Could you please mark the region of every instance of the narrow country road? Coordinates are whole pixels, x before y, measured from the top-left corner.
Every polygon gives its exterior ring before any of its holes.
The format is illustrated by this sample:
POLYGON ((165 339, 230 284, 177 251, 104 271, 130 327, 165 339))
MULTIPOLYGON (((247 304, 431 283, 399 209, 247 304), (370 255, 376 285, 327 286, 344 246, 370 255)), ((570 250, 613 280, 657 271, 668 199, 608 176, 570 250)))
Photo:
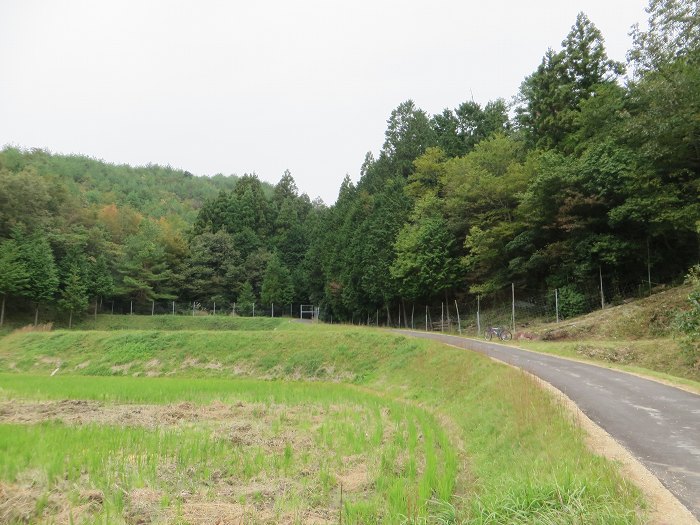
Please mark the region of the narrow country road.
POLYGON ((575 402, 586 415, 606 431, 652 472, 690 511, 696 518, 700 520, 700 396, 633 375, 596 366, 492 343, 441 334, 398 330, 396 332, 416 337, 432 339, 455 346, 482 353, 525 370, 551 384, 575 402))

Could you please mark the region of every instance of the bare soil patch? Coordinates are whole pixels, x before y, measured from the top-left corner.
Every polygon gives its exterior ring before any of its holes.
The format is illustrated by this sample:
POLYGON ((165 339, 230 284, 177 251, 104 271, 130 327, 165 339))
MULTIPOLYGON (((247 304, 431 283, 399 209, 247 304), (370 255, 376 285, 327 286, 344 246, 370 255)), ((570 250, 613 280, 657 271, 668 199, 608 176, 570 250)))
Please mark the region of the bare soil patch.
POLYGON ((38 401, 0 401, 0 422, 9 423, 33 424, 49 421, 60 421, 66 424, 88 424, 142 426, 150 429, 166 426, 206 422, 229 422, 235 430, 252 431, 250 419, 259 419, 263 422, 268 422, 284 413, 291 416, 298 409, 284 405, 246 404, 238 402, 234 404, 214 403, 206 405, 196 405, 186 402, 162 405, 148 404, 106 404, 98 401, 80 400, 38 401))

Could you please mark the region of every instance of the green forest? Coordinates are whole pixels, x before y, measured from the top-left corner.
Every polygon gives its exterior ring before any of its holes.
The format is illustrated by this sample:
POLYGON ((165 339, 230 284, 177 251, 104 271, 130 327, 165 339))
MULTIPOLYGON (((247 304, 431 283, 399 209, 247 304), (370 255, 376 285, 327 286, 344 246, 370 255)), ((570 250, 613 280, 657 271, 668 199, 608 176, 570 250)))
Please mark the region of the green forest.
POLYGON ((585 14, 579 14, 558 48, 546 50, 539 66, 525 79, 511 101, 499 99, 482 104, 470 100, 431 116, 410 100, 397 105, 388 118, 384 143, 378 155, 366 154, 357 184, 345 177, 335 204, 328 206, 301 193, 289 171, 273 187, 253 175, 200 177, 170 167, 113 165, 87 157, 5 147, 0 154, 0 289, 3 317, 33 315, 35 319, 67 319, 87 312, 97 302, 149 305, 156 301, 238 303, 242 314, 251 305, 312 303, 337 320, 363 318, 407 302, 427 305, 493 293, 510 286, 545 292, 557 288, 573 302, 600 278, 608 289, 623 291, 640 282, 670 283, 680 279, 700 257, 700 14, 696 2, 650 0, 648 27, 632 29, 633 45, 624 64, 608 59, 602 34, 585 14))

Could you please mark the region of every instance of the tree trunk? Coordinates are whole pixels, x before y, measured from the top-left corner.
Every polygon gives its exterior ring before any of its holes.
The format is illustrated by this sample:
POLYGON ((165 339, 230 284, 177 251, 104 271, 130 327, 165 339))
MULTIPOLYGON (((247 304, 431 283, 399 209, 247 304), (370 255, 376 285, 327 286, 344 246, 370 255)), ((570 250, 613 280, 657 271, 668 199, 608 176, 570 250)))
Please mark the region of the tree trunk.
POLYGON ((69 327, 67 328, 71 329, 72 327, 72 309, 69 313, 69 327))
POLYGON ((39 307, 37 303, 35 311, 35 315, 34 326, 37 326, 38 324, 39 307))
POLYGON ((97 321, 98 303, 98 299, 96 296, 95 303, 94 316, 95 322, 97 321))
POLYGON ((3 326, 4 322, 5 304, 6 294, 3 294, 2 301, 0 309, 0 328, 3 326))

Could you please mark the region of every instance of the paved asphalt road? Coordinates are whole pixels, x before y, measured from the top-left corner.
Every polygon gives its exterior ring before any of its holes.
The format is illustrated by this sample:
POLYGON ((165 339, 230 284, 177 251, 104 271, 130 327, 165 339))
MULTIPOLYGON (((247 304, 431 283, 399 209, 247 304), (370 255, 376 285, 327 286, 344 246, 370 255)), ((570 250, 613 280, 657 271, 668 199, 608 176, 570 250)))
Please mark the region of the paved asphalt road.
POLYGON ((400 333, 421 338, 428 338, 482 353, 530 372, 551 384, 573 400, 587 416, 605 430, 653 473, 691 512, 696 518, 700 519, 700 396, 675 388, 629 374, 569 360, 476 340, 440 334, 401 330, 400 333))

